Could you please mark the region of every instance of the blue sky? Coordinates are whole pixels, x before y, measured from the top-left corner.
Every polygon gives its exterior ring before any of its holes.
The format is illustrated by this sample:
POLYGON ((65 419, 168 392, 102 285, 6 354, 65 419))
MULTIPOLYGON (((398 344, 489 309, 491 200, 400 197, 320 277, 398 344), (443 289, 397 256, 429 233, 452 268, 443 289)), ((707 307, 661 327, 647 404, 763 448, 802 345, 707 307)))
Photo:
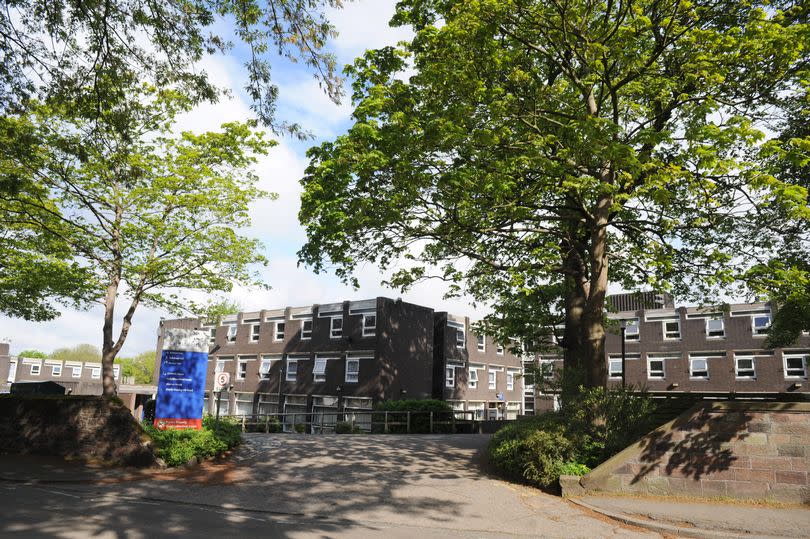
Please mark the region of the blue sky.
MULTIPOLYGON (((273 76, 280 88, 279 119, 302 123, 316 138, 302 143, 285 137, 256 168, 262 188, 279 194, 278 200, 258 202, 252 209, 253 224, 250 234, 262 240, 270 263, 263 276, 273 289, 267 291, 236 289, 231 296, 246 310, 297 306, 384 295, 476 317, 486 313, 474 309, 466 299, 441 300, 446 286, 436 282, 423 283, 405 294, 380 286, 382 277, 374 267, 363 268, 359 274, 361 287, 358 291, 344 286, 333 275, 316 275, 304 267, 298 269, 296 253, 304 242, 305 234, 297 219, 300 189, 299 181, 307 164, 305 153, 310 146, 334 137, 348 129, 351 106, 347 98, 341 105, 335 105, 321 91, 309 72, 302 66, 280 60, 273 63, 273 76)), ((367 49, 393 44, 410 36, 409 29, 392 29, 388 25, 396 0, 358 0, 329 15, 341 34, 331 45, 341 65, 348 63, 367 49)), ((0 317, 0 338, 10 338, 13 354, 32 347, 49 353, 55 348, 90 343, 101 347, 102 312, 98 307, 87 311, 65 311, 62 316, 52 322, 38 323, 0 317)), ((249 103, 241 91, 244 74, 242 66, 244 50, 235 49, 231 55, 208 58, 201 64, 219 84, 233 89, 233 98, 214 105, 205 105, 180 119, 178 129, 195 131, 216 130, 222 122, 251 118, 249 103)), ((121 354, 130 355, 155 348, 159 318, 169 314, 141 307, 136 313, 131 331, 121 354)), ((116 318, 120 320, 123 300, 116 318)))

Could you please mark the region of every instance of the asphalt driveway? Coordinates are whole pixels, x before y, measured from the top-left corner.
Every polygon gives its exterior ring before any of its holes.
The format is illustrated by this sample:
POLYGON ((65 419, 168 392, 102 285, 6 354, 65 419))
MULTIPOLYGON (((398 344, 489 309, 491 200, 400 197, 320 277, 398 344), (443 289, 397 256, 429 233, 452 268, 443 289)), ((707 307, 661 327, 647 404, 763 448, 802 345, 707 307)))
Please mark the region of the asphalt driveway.
POLYGON ((478 466, 489 436, 481 435, 415 435, 405 436, 248 434, 245 443, 227 465, 207 466, 179 477, 160 477, 103 485, 5 485, 1 496, 5 499, 0 536, 77 537, 145 537, 168 536, 268 537, 302 538, 307 537, 424 537, 656 537, 647 531, 632 529, 590 513, 556 497, 489 477, 478 466))

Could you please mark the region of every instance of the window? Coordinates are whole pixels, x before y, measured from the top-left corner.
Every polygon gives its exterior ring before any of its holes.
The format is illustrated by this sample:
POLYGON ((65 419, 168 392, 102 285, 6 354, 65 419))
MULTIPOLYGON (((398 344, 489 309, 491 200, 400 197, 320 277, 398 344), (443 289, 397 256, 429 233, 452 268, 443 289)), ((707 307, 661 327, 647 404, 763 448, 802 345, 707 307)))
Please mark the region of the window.
POLYGON ((52 375, 55 376, 61 376, 62 372, 62 366, 60 365, 52 365, 52 375))
POLYGON ((512 372, 507 372, 506 375, 506 389, 509 390, 513 390, 514 388, 514 373, 512 372))
POLYGON ((707 318, 706 321, 706 332, 707 338, 725 338, 724 319, 722 318, 707 318))
POLYGON ((343 324, 343 320, 342 316, 340 317, 332 317, 330 325, 330 338, 338 338, 342 337, 343 324))
POLYGON ((665 379, 665 360, 662 358, 658 359, 648 357, 648 379, 665 379))
POLYGON ((690 378, 697 379, 709 379, 708 361, 707 357, 690 357, 690 378))
POLYGON ((767 335, 769 329, 771 324, 771 318, 770 314, 764 314, 752 316, 752 330, 754 335, 767 335))
POLYGON ((626 320, 625 333, 625 341, 640 341, 639 326, 639 318, 632 319, 626 320))
POLYGON ((36 376, 40 375, 41 369, 41 365, 37 364, 31 364, 30 367, 30 374, 36 376))
POLYGON ((82 367, 80 366, 73 366, 72 369, 72 377, 75 378, 80 378, 81 376, 82 367))
POLYGON ((445 371, 446 375, 446 388, 455 388, 455 367, 446 367, 445 371))
POLYGON ((209 344, 214 344, 216 341, 216 327, 210 327, 212 328, 208 328, 209 336, 209 344))
POLYGON ((457 348, 464 349, 465 347, 465 333, 463 329, 456 329, 456 344, 457 348))
POLYGON ((621 356, 617 356, 611 355, 608 359, 608 372, 609 378, 620 379, 622 376, 622 360, 621 356))
POLYGON ((235 395, 235 415, 240 416, 249 416, 253 414, 253 395, 250 393, 237 392, 235 395))
POLYGON ((312 319, 302 320, 301 340, 311 339, 312 333, 313 323, 312 319))
POLYGON ((504 355, 504 348, 502 345, 498 344, 497 346, 496 344, 496 354, 499 355, 504 355))
POLYGON ((752 356, 735 355, 735 374, 737 378, 748 379, 754 379, 756 375, 755 368, 755 358, 752 356))
POLYGON ((346 365, 345 382, 350 383, 357 383, 359 379, 359 366, 360 362, 359 359, 349 358, 346 361, 346 365))
POLYGON ((496 389, 497 385, 496 379, 497 373, 494 371, 488 371, 488 388, 493 390, 496 389))
POLYGON ((793 378, 807 378, 807 372, 808 354, 793 354, 789 355, 785 354, 784 359, 785 376, 793 378))
POLYGON ((362 336, 365 337, 376 336, 376 314, 363 314, 362 329, 362 336))
POLYGON ((298 360, 288 359, 287 364, 285 380, 287 381, 294 382, 297 380, 297 376, 298 360))
POLYGON ((259 378, 265 380, 270 378, 270 372, 273 363, 273 359, 262 357, 259 370, 259 378))
POLYGON ((278 413, 278 396, 265 393, 258 393, 257 413, 260 415, 268 415, 278 413))
POLYGON ((274 337, 274 341, 279 342, 284 340, 285 332, 285 322, 275 322, 274 337))
POLYGON ((669 321, 664 321, 663 324, 664 335, 664 339, 669 340, 676 340, 681 339, 680 322, 679 320, 673 320, 669 321))
POLYGON ((316 382, 325 382, 326 378, 325 374, 327 363, 327 359, 316 358, 314 362, 313 375, 313 380, 316 382))
POLYGON ((224 372, 225 370, 225 364, 226 364, 225 360, 217 360, 215 368, 215 373, 224 372))
POLYGON ((554 375, 555 368, 553 360, 540 360, 540 368, 542 375, 543 379, 553 379, 554 375))
POLYGON ((238 362, 238 367, 236 375, 236 380, 245 380, 247 376, 247 367, 248 365, 247 360, 241 360, 241 358, 238 362))
POLYGON ((260 333, 260 324, 253 324, 251 327, 251 339, 250 337, 251 342, 257 342, 259 341, 260 333))
POLYGON ((478 388, 478 370, 470 367, 468 377, 468 384, 469 388, 474 389, 478 388))
POLYGON ((485 342, 485 335, 478 335, 477 338, 477 350, 480 352, 485 352, 486 347, 485 342))
POLYGON ((229 325, 226 340, 229 343, 234 343, 236 340, 237 333, 237 329, 238 329, 236 325, 229 325))
POLYGON ((91 378, 94 379, 100 379, 101 377, 101 368, 99 367, 93 367, 91 371, 91 378))

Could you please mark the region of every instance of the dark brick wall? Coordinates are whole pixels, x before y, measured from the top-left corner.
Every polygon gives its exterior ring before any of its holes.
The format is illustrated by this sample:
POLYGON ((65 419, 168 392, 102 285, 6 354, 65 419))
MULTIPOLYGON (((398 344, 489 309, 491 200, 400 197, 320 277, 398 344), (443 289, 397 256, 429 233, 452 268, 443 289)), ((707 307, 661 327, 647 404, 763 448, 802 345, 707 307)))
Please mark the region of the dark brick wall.
POLYGON ((126 407, 92 396, 32 397, 1 395, 0 400, 0 453, 28 453, 67 457, 89 461, 102 461, 114 464, 145 466, 155 463, 154 455, 148 443, 149 439, 126 407))

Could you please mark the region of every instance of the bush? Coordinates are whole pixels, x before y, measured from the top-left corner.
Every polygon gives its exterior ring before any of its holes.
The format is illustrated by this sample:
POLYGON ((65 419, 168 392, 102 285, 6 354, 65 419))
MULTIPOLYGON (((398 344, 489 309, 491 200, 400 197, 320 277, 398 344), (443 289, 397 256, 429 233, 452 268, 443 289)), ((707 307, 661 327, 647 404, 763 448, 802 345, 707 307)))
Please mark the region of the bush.
MULTIPOLYGON (((389 412, 389 421, 398 423, 407 421, 407 411, 416 412, 411 414, 410 433, 431 433, 430 412, 433 412, 434 425, 432 429, 432 433, 452 432, 452 425, 439 423, 453 420, 453 409, 447 402, 433 399, 407 399, 378 402, 375 408, 375 412, 389 412)), ((372 433, 384 433, 385 413, 374 413, 372 417, 372 433)), ((407 425, 402 425, 389 425, 388 433, 408 433, 407 425)))
POLYGON ((157 456, 170 466, 177 466, 185 464, 195 457, 202 459, 213 457, 241 443, 241 433, 239 425, 229 421, 223 420, 217 422, 214 418, 206 417, 203 421, 203 430, 190 429, 178 430, 161 430, 154 428, 151 424, 145 423, 144 428, 154 442, 157 456))
POLYGON ((561 411, 521 419, 497 432, 489 443, 490 461, 497 471, 510 479, 527 482, 543 488, 548 488, 556 484, 560 475, 583 475, 635 441, 655 427, 653 416, 655 404, 646 392, 631 389, 607 390, 603 388, 581 389, 578 397, 566 399, 561 411))
POLYGON ((335 434, 359 434, 365 432, 358 426, 352 427, 351 422, 338 422, 335 426, 335 434))

